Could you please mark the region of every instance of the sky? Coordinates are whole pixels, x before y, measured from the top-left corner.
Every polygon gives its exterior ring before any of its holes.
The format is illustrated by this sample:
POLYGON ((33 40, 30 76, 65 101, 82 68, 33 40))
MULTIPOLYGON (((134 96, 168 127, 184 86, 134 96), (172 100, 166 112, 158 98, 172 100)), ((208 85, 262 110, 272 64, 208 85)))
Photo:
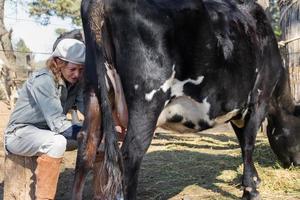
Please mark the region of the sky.
MULTIPOLYGON (((9 1, 6 1, 5 6, 4 22, 7 30, 13 29, 12 38, 13 45, 17 43, 21 39, 23 39, 26 45, 33 53, 35 57, 35 61, 45 60, 49 57, 52 49, 52 45, 58 36, 55 32, 55 29, 59 28, 63 28, 69 30, 76 28, 78 28, 71 24, 71 20, 62 20, 56 17, 52 17, 49 25, 45 26, 41 25, 35 18, 29 17, 27 3, 13 3, 9 1)), ((25 2, 24 0, 21 2, 25 2)))

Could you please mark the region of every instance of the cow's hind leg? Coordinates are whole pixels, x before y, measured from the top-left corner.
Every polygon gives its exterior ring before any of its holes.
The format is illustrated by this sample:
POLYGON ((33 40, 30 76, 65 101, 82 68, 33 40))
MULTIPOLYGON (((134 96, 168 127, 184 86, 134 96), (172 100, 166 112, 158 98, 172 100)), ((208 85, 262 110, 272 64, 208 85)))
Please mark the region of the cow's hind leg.
POLYGON ((259 200, 260 198, 259 192, 257 191, 257 187, 260 181, 258 174, 254 165, 253 158, 253 154, 257 132, 265 116, 266 112, 266 105, 264 102, 259 105, 255 105, 249 108, 249 112, 245 119, 245 127, 239 128, 233 124, 234 130, 238 138, 241 148, 244 167, 243 172, 243 177, 242 184, 244 188, 243 195, 242 199, 247 200, 259 200))
POLYGON ((99 104, 98 100, 94 92, 92 90, 89 94, 87 101, 86 113, 83 128, 78 137, 78 150, 76 163, 74 183, 73 185, 72 198, 74 200, 82 200, 82 195, 83 189, 86 176, 90 170, 93 166, 95 159, 98 146, 100 142, 102 136, 100 132, 101 122, 101 118, 99 104))
POLYGON ((123 161, 124 167, 124 198, 127 200, 135 200, 136 196, 138 181, 139 170, 141 165, 142 159, 148 148, 151 142, 159 113, 159 108, 163 106, 163 105, 156 104, 156 109, 143 107, 143 108, 135 110, 131 109, 132 113, 129 117, 129 123, 128 130, 126 134, 125 140, 122 146, 123 161))

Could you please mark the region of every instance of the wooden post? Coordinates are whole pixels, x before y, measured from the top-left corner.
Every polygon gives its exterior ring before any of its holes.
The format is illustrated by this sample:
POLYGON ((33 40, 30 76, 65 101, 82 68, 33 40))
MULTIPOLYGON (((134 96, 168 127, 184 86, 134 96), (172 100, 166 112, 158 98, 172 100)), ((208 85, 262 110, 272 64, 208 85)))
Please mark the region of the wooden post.
POLYGON ((35 178, 34 171, 36 167, 36 157, 27 157, 10 154, 8 154, 5 158, 4 181, 4 196, 3 200, 33 200, 35 192, 35 178))

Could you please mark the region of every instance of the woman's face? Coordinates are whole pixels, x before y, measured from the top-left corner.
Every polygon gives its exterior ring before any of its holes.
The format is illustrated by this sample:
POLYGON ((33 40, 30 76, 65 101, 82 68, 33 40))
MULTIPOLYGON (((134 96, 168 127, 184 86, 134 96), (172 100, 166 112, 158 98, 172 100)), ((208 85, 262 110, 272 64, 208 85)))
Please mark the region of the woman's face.
POLYGON ((71 63, 72 62, 66 62, 66 64, 65 65, 61 67, 61 73, 63 78, 70 83, 73 84, 77 83, 81 78, 83 73, 84 67, 83 65, 71 63))

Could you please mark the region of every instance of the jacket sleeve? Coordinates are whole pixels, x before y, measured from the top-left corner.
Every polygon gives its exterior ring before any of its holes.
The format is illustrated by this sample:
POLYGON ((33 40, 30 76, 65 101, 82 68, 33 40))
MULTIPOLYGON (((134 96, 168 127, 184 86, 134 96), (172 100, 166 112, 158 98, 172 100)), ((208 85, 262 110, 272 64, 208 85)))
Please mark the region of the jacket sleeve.
POLYGON ((32 79, 27 86, 33 98, 37 105, 37 107, 42 113, 51 131, 58 133, 61 133, 71 126, 71 122, 66 119, 66 115, 63 114, 63 108, 62 108, 59 96, 58 91, 55 87, 55 83, 52 77, 48 75, 42 75, 32 79))

